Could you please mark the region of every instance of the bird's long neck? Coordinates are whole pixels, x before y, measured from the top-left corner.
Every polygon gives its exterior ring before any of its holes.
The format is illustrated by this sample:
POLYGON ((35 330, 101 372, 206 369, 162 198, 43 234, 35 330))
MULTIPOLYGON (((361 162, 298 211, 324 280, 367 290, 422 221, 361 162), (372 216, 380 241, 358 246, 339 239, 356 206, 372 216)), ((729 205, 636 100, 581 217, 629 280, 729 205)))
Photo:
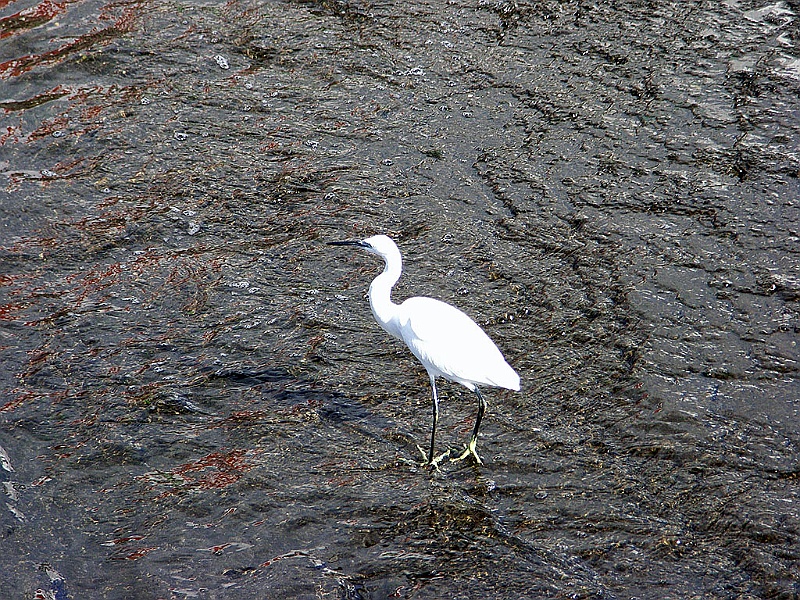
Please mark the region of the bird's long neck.
POLYGON ((376 320, 384 330, 396 337, 400 338, 398 315, 398 306, 391 301, 391 291, 401 275, 402 267, 402 260, 398 250, 396 255, 386 256, 385 261, 385 267, 382 273, 375 278, 369 287, 369 298, 371 309, 376 320))

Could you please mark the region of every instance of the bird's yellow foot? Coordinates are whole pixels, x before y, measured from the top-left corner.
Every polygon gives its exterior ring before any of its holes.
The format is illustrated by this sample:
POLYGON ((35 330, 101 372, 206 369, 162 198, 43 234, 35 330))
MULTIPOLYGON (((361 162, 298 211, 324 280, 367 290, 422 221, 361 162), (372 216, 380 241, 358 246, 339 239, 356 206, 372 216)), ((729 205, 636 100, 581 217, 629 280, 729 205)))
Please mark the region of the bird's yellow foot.
POLYGON ((477 453, 476 449, 477 443, 477 439, 472 438, 466 447, 465 451, 459 456, 451 459, 451 462, 454 462, 463 460, 470 456, 473 456, 477 464, 484 464, 480 458, 477 453))
POLYGON ((450 453, 450 450, 447 451, 435 458, 431 461, 428 460, 428 455, 425 451, 421 446, 417 445, 417 447, 423 455, 423 461, 420 466, 431 466, 438 469, 438 465, 445 457, 449 457, 450 453))

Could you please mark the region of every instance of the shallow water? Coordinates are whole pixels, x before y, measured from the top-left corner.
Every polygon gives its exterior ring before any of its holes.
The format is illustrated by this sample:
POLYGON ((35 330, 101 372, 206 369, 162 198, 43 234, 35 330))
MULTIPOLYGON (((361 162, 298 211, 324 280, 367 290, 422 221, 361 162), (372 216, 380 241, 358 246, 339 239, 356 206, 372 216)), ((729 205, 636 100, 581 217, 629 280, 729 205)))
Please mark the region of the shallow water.
MULTIPOLYGON (((800 593, 798 363, 800 108, 798 6, 788 2, 476 2, 369 3, 337 2, 17 2, 0 4, 0 356, 0 586, 10 598, 540 598, 795 598, 800 593), (489 406, 478 448, 486 465, 446 464, 433 473, 417 464, 431 424, 427 376, 409 353, 374 324, 363 295, 380 266, 371 256, 325 246, 324 241, 389 232, 404 251, 405 271, 394 298, 429 294, 458 305, 485 327, 523 378, 522 392, 486 390, 489 406)), ((476 407, 471 392, 444 383, 437 449, 458 448, 469 438, 476 407)))

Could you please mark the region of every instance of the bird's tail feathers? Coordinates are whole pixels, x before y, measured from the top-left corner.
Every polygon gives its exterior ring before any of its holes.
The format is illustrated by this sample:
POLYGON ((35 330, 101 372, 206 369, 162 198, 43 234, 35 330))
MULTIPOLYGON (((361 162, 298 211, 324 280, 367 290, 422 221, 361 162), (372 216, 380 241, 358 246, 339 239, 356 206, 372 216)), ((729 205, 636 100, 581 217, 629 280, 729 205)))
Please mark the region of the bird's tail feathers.
POLYGON ((489 379, 488 383, 493 386, 516 391, 520 391, 520 377, 510 366, 506 364, 507 369, 504 369, 502 373, 493 374, 493 376, 489 379))

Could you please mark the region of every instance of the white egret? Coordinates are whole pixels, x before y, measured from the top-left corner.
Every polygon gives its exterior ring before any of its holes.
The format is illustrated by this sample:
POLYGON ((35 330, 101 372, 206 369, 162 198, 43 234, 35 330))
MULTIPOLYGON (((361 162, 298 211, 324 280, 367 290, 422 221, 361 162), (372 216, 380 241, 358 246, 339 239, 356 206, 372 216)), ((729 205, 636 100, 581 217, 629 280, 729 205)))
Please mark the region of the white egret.
POLYGON ((487 405, 477 385, 485 385, 518 391, 520 387, 520 376, 510 367, 497 347, 484 331, 469 317, 457 308, 438 300, 426 297, 411 297, 398 306, 391 299, 391 291, 402 273, 401 253, 393 240, 384 235, 377 235, 360 241, 347 241, 329 242, 330 245, 349 245, 362 248, 385 259, 385 269, 371 283, 368 296, 373 315, 380 326, 391 335, 402 340, 428 372, 432 388, 433 422, 427 463, 435 465, 450 452, 446 452, 434 460, 434 444, 438 415, 438 396, 435 379, 439 376, 461 384, 476 393, 479 405, 472 436, 463 454, 451 460, 461 460, 472 455, 478 464, 483 464, 476 450, 479 427, 487 405))

